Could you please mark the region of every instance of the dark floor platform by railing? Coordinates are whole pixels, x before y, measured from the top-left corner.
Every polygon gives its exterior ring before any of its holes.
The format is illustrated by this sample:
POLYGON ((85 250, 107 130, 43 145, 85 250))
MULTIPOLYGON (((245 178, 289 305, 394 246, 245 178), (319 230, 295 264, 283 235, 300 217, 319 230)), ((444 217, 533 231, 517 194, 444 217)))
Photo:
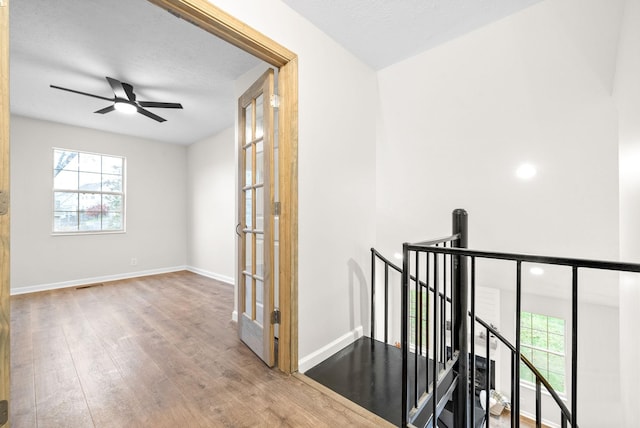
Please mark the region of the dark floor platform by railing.
MULTIPOLYGON (((304 374, 368 410, 397 425, 401 423, 402 353, 400 349, 363 336, 304 374)), ((426 359, 420 358, 421 370, 425 369, 426 359)))
MULTIPOLYGON (((401 426, 402 392, 402 353, 401 349, 367 337, 362 337, 306 372, 305 375, 373 413, 398 426, 401 426)), ((451 414, 446 409, 441 416, 438 427, 451 427, 451 414)), ((427 368, 427 361, 425 357, 418 356, 419 373, 424 373, 427 368)), ((426 379, 422 377, 419 381, 419 390, 425 390, 426 379)), ((429 374, 429 379, 433 379, 432 363, 431 359, 428 364, 429 374)), ((410 353, 410 367, 415 365, 415 354, 410 353)), ((409 398, 413 401, 413 393, 409 398)), ((478 416, 482 418, 479 410, 478 416)), ((412 378, 410 384, 414 384, 412 378)))

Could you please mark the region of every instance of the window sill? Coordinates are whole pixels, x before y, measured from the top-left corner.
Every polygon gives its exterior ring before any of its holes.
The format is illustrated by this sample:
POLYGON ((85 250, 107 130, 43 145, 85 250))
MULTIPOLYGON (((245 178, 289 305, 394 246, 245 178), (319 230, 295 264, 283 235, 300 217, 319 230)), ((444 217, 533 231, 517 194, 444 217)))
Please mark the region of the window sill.
MULTIPOLYGON (((520 386, 524 388, 533 391, 535 394, 536 388, 535 384, 526 381, 520 381, 520 386)), ((549 397, 552 397, 545 387, 541 383, 541 394, 545 395, 549 397)), ((565 393, 561 393, 556 391, 556 393, 560 399, 564 402, 567 402, 567 398, 565 393)))

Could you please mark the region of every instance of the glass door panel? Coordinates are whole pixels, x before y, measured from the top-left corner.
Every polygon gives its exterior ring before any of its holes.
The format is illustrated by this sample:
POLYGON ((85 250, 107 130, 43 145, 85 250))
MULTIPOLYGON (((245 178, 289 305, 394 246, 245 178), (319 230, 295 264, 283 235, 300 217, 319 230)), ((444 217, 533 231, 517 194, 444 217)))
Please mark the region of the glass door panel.
POLYGON ((273 216, 270 209, 273 205, 272 185, 273 169, 272 161, 273 157, 273 108, 266 102, 273 92, 273 71, 269 70, 239 99, 239 172, 239 215, 242 225, 243 238, 239 240, 239 280, 239 334, 241 339, 271 367, 274 362, 274 328, 270 318, 274 306, 272 273, 274 244, 273 237, 273 216))
POLYGON ((255 102, 256 106, 255 129, 255 139, 263 138, 264 130, 263 131, 264 113, 263 115, 264 110, 263 101, 264 97, 265 96, 261 95, 256 98, 255 102))
POLYGON ((255 230, 261 233, 264 229, 264 187, 259 187, 255 189, 256 197, 256 217, 255 230))

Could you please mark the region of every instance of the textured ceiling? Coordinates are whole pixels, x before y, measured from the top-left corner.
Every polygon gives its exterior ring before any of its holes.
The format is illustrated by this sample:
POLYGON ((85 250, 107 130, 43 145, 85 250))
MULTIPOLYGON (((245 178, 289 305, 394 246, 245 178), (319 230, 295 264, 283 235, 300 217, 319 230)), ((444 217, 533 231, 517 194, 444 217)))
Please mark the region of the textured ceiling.
POLYGON ((11 31, 11 110, 14 114, 174 143, 189 144, 233 125, 237 102, 233 82, 239 76, 262 62, 144 0, 19 0, 11 3, 10 13, 11 31), (139 100, 183 103, 184 110, 154 108, 149 110, 167 119, 163 124, 138 114, 130 116, 112 112, 104 115, 92 113, 111 104, 107 101, 49 88, 51 84, 111 98, 114 94, 104 76, 112 77, 132 84, 139 100))
POLYGON ((282 0, 288 5, 353 53, 374 69, 378 70, 419 53, 525 8, 542 0, 291 0, 282 0))
MULTIPOLYGON (((144 0, 20 0, 11 2, 10 12, 11 32, 11 110, 13 114, 173 143, 190 144, 233 125, 236 108, 234 80, 249 70, 264 63, 144 0), (113 94, 105 75, 132 84, 139 100, 182 103, 184 110, 148 109, 168 120, 161 124, 139 114, 128 116, 113 112, 103 115, 92 113, 107 106, 110 102, 49 88, 51 84, 111 98, 113 94)), ((288 5, 376 70, 397 62, 531 5, 538 0, 284 0, 288 5)))

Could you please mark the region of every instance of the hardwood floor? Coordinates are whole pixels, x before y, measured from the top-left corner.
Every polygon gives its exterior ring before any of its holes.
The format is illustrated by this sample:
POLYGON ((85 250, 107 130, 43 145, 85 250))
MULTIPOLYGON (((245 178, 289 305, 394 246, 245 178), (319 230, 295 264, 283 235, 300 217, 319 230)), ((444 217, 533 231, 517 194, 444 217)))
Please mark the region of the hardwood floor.
POLYGON ((228 285, 188 272, 173 273, 113 282, 82 289, 68 289, 11 297, 11 422, 13 428, 50 427, 290 427, 385 426, 386 422, 374 415, 360 410, 327 392, 311 386, 312 382, 269 369, 237 338, 236 325, 230 320, 233 303, 233 289, 228 285))

